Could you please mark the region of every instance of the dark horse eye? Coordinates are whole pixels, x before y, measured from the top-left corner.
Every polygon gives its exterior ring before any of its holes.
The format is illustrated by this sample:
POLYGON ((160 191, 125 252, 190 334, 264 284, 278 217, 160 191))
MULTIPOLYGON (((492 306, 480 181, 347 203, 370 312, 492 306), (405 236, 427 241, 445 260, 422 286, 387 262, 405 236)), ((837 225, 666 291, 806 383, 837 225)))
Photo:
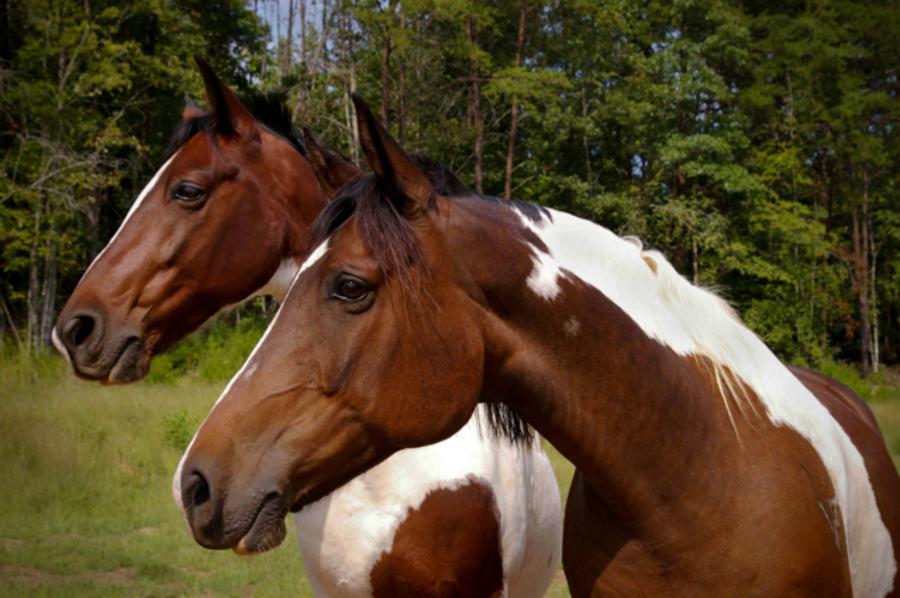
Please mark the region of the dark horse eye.
POLYGON ((338 280, 332 296, 337 299, 346 302, 358 302, 367 298, 370 292, 370 288, 368 284, 357 278, 347 275, 343 275, 338 280))
POLYGON ((172 193, 172 197, 179 202, 187 204, 192 204, 197 202, 204 197, 205 193, 203 189, 195 185, 188 183, 181 183, 176 186, 172 193))

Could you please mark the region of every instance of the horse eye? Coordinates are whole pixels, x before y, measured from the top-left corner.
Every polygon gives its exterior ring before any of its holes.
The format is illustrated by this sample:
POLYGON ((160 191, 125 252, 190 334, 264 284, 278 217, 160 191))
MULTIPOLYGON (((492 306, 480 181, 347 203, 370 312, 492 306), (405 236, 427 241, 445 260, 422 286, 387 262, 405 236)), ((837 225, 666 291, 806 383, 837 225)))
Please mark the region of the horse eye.
POLYGON ((190 204, 199 201, 205 194, 203 189, 195 185, 187 183, 181 183, 172 191, 172 197, 177 201, 190 204))
POLYGON ((347 275, 345 275, 338 279, 335 289, 332 295, 336 299, 347 302, 359 302, 366 298, 370 292, 370 288, 368 284, 361 280, 347 275))

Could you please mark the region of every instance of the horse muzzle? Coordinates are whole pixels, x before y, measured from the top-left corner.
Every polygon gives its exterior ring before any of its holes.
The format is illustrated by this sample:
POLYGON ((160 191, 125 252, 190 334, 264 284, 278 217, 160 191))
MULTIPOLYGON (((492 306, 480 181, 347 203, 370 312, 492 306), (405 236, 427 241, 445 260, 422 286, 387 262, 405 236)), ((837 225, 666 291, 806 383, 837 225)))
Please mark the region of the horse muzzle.
POLYGON ((258 490, 242 497, 237 493, 228 493, 214 484, 199 469, 195 467, 183 474, 181 503, 184 514, 195 541, 208 549, 231 549, 239 555, 250 555, 264 552, 280 545, 286 537, 285 517, 288 511, 288 506, 281 492, 258 490), (226 495, 232 505, 225 505, 226 495))
POLYGON ((120 326, 114 331, 102 313, 92 310, 80 310, 66 317, 61 317, 52 333, 53 344, 68 361, 76 375, 84 379, 98 381, 107 384, 123 384, 137 381, 145 376, 149 368, 149 361, 142 336, 127 326, 120 326))

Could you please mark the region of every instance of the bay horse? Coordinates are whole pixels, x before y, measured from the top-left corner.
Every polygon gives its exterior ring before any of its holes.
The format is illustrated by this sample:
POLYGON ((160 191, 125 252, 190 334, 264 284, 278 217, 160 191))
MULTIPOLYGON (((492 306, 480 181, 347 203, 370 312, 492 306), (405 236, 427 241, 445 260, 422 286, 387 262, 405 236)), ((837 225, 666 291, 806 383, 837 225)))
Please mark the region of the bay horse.
MULTIPOLYGON (((79 376, 107 383, 127 383, 145 376, 152 356, 197 328, 213 314, 256 293, 283 296, 305 250, 310 223, 326 204, 326 193, 360 173, 353 164, 322 145, 306 130, 306 145, 293 135, 289 112, 281 105, 258 103, 264 117, 261 123, 204 62, 198 61, 205 84, 210 113, 188 104, 168 158, 140 195, 116 234, 86 272, 61 313, 53 339, 79 376)), ((455 435, 436 445, 398 452, 368 472, 298 512, 295 519, 303 563, 318 596, 453 595, 490 596, 502 587, 518 596, 542 596, 558 570, 561 551, 561 507, 557 482, 538 438, 482 409, 455 435)), ((432 172, 436 184, 449 189, 460 186, 449 172, 432 172)), ((216 548, 216 539, 195 531, 197 542, 216 548)), ((270 546, 258 545, 240 551, 253 554, 270 546)))
POLYGON ((436 188, 356 96, 361 145, 374 174, 351 181, 317 219, 312 247, 268 331, 217 402, 186 453, 182 470, 183 508, 191 526, 219 528, 221 546, 252 546, 280 541, 283 516, 403 448, 440 441, 462 427, 480 402, 510 405, 576 465, 578 473, 567 501, 563 565, 573 595, 883 596, 897 593, 897 547, 900 542, 900 480, 878 429, 860 400, 839 388, 805 387, 717 295, 688 283, 659 252, 648 251, 598 225, 559 211, 475 195, 448 197, 436 188))

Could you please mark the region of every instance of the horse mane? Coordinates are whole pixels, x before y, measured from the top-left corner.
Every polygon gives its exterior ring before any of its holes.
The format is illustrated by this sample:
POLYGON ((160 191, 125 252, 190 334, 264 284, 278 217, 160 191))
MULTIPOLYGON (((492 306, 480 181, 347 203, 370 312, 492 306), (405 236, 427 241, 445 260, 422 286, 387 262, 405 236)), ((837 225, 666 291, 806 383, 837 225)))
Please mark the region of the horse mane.
MULTIPOLYGON (((396 286, 403 299, 403 314, 409 322, 424 322, 434 309, 435 304, 429 292, 431 279, 417 239, 406 219, 397 210, 393 202, 387 200, 376 178, 370 175, 358 177, 346 184, 320 214, 312 228, 310 247, 318 247, 353 216, 361 239, 386 277, 396 286)), ((513 409, 504 403, 490 401, 487 405, 486 423, 490 431, 515 443, 531 443, 535 432, 513 409)), ((461 196, 469 194, 461 182, 441 163, 421 155, 413 158, 425 172, 440 194, 453 196, 443 192, 442 187, 461 196)))
MULTIPOLYGON (((706 321, 706 317, 716 315, 745 331, 749 330, 733 307, 712 288, 694 284, 678 273, 662 253, 656 250, 644 250, 639 240, 634 237, 622 237, 623 241, 634 244, 635 239, 640 257, 653 272, 657 284, 656 293, 680 317, 696 318, 700 322, 706 321)), ((722 335, 724 342, 714 343, 698 334, 691 336, 694 346, 694 360, 711 377, 722 400, 733 431, 739 443, 741 442, 731 404, 735 405, 740 415, 747 418, 747 405, 755 414, 755 407, 749 396, 750 383, 743 378, 737 358, 743 353, 726 340, 727 335, 722 335)))
POLYGON ((722 402, 740 444, 733 407, 745 418, 755 405, 749 398, 751 388, 760 394, 754 376, 748 375, 748 367, 754 367, 745 357, 768 350, 742 322, 730 305, 712 290, 692 283, 682 276, 660 252, 646 249, 637 237, 619 236, 598 224, 564 213, 553 213, 550 218, 541 222, 533 222, 522 213, 521 222, 546 246, 535 250, 550 255, 548 266, 558 278, 568 272, 594 287, 620 308, 649 336, 668 346, 678 354, 694 361, 707 375, 722 402))
POLYGON ((426 176, 433 187, 439 194, 450 197, 457 197, 471 194, 471 192, 445 164, 432 158, 426 154, 416 152, 409 157, 426 176))
MULTIPOLYGON (((261 125, 270 132, 282 138, 298 151, 302 155, 306 156, 306 149, 299 134, 294 127, 290 110, 287 105, 285 94, 278 92, 265 92, 253 91, 241 95, 240 99, 261 125)), ((166 154, 166 159, 172 155, 198 133, 213 134, 211 115, 207 113, 182 121, 177 127, 170 140, 166 154)))

